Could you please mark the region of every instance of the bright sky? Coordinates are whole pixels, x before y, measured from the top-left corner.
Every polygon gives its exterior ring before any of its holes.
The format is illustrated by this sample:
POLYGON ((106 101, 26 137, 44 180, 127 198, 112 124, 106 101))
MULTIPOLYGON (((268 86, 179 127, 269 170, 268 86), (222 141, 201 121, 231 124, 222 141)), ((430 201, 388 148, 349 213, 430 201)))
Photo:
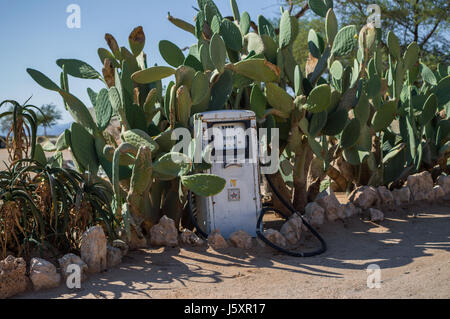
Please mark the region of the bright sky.
MULTIPOLYGON (((64 112, 62 123, 72 121, 71 117, 64 109, 60 96, 55 92, 46 90, 37 85, 26 72, 26 68, 34 68, 49 76, 55 83, 59 83, 60 68, 54 62, 59 58, 75 58, 85 61, 101 72, 101 64, 96 50, 101 47, 108 48, 104 39, 104 33, 110 33, 114 35, 120 46, 128 46, 128 35, 137 25, 142 25, 147 38, 145 49, 149 65, 157 64, 166 65, 159 54, 158 42, 163 39, 169 40, 181 47, 188 46, 196 42, 195 37, 171 24, 166 18, 169 11, 174 16, 192 22, 195 12, 192 6, 197 6, 197 0, 94 0, 0 0, 0 42, 2 46, 0 53, 1 68, 0 87, 0 100, 13 99, 22 103, 32 95, 31 103, 38 106, 53 102, 64 112), (78 4, 81 9, 81 29, 69 29, 66 24, 67 17, 71 14, 65 11, 70 4, 78 4)), ((238 4, 241 12, 248 11, 252 19, 256 21, 258 13, 270 18, 280 15, 278 0, 239 0, 238 4)), ((91 106, 86 91, 88 86, 96 91, 105 86, 98 80, 84 80, 70 77, 69 81, 70 91, 84 102, 89 107, 91 106)), ((230 0, 217 0, 215 1, 223 15, 232 15, 230 0)))

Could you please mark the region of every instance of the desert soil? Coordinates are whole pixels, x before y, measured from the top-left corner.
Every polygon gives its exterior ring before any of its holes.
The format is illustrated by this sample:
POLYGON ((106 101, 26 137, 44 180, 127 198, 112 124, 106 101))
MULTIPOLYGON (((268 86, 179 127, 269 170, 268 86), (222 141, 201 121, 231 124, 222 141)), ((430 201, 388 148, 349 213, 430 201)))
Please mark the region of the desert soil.
MULTIPOLYGON (((328 250, 322 255, 309 258, 297 258, 284 255, 254 243, 254 248, 248 251, 232 248, 218 252, 208 248, 171 248, 147 249, 131 252, 119 267, 91 276, 78 291, 69 290, 64 284, 55 289, 21 295, 17 298, 303 298, 450 298, 450 202, 422 206, 416 205, 394 211, 384 211, 386 220, 379 224, 355 217, 345 222, 328 223, 318 229, 328 244, 328 250), (377 264, 381 269, 381 288, 367 288, 367 267, 371 264, 377 264)), ((318 243, 309 236, 305 236, 301 249, 314 249, 318 243)))
MULTIPOLYGON (((387 212, 386 220, 380 225, 354 217, 345 223, 337 222, 325 225, 319 229, 328 244, 328 250, 322 255, 310 258, 298 258, 286 256, 267 248, 261 248, 256 242, 253 249, 247 252, 233 247, 220 252, 204 248, 166 248, 141 250, 130 253, 118 267, 93 276, 77 291, 71 291, 64 286, 48 291, 24 294, 18 298, 218 298, 387 298, 450 298, 450 204, 424 207, 415 206, 403 211, 387 212), (377 264, 381 269, 381 288, 367 288, 367 267, 371 264, 377 264)), ((308 237, 302 248, 311 249, 315 241, 308 237)))

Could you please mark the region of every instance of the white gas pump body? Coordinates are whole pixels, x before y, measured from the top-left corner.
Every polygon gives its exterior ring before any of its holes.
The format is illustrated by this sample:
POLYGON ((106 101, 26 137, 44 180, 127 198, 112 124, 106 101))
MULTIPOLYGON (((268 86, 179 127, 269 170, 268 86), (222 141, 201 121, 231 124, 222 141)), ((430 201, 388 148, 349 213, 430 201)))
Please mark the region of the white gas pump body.
POLYGON ((206 173, 218 175, 226 180, 226 185, 223 191, 215 196, 207 197, 196 197, 197 213, 197 222, 208 234, 215 229, 220 229, 221 234, 227 239, 234 231, 242 230, 254 237, 256 236, 256 223, 261 210, 260 183, 260 176, 258 156, 257 124, 254 112, 238 110, 222 110, 199 113, 194 116, 194 131, 201 135, 202 147, 203 151, 211 141, 211 128, 217 128, 223 132, 223 142, 213 140, 214 150, 211 154, 211 167, 206 173), (235 154, 240 154, 240 158, 235 154), (253 160, 249 159, 253 156, 253 160))

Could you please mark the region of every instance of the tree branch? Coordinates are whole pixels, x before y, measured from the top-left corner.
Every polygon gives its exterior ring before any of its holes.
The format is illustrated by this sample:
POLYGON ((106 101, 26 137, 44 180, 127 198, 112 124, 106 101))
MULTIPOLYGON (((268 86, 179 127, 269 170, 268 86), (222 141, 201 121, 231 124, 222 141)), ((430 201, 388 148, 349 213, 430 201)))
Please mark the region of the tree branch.
POLYGON ((436 30, 441 21, 437 20, 437 21, 432 29, 423 40, 420 45, 421 49, 423 47, 433 34, 436 30))

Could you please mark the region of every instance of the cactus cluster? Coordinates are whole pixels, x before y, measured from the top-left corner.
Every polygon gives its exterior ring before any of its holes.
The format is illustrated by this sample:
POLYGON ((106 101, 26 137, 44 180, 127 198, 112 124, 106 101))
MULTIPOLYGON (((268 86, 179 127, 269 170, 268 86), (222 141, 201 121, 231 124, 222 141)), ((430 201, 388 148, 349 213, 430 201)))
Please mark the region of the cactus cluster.
MULTIPOLYGON (((164 214, 180 221, 186 202, 186 191, 191 190, 198 195, 210 196, 220 192, 226 184, 224 180, 216 176, 202 173, 193 164, 193 159, 180 153, 171 152, 176 141, 171 140, 172 131, 175 127, 188 125, 188 120, 192 113, 205 108, 202 104, 207 97, 205 88, 209 89, 207 77, 193 68, 182 64, 174 68, 166 66, 156 66, 147 68, 146 56, 143 52, 145 37, 142 26, 133 30, 129 37, 129 50, 125 47, 119 47, 113 36, 107 33, 105 38, 110 50, 101 48, 97 51, 103 66, 102 75, 87 63, 74 59, 57 59, 57 65, 62 68, 60 86, 39 71, 31 69, 27 70, 31 77, 44 88, 58 92, 62 97, 67 110, 72 114, 74 121, 70 128, 60 135, 55 145, 46 150, 60 152, 65 149, 70 149, 78 171, 97 174, 101 168, 107 176, 114 192, 112 207, 116 215, 123 223, 123 232, 130 241, 133 236, 141 237, 164 214), (106 87, 98 92, 87 89, 93 108, 93 112, 80 100, 69 92, 68 76, 86 79, 97 79, 103 82, 106 87), (175 81, 171 82, 164 95, 161 79, 175 74, 175 81), (116 129, 120 130, 120 138, 116 138, 113 133, 116 129), (119 127, 115 127, 111 122, 118 118, 119 127)), ((165 58, 175 66, 181 61, 180 56, 184 54, 167 41, 160 44, 165 52, 177 52, 165 58)))
POLYGON ((115 193, 113 206, 126 225, 133 225, 137 234, 151 226, 163 212, 179 221, 186 201, 186 188, 205 196, 217 193, 224 187, 224 181, 216 176, 201 174, 202 165, 193 165, 191 158, 179 154, 181 161, 173 162, 171 132, 176 127, 190 127, 189 119, 193 114, 207 110, 230 109, 252 109, 261 127, 280 129, 280 166, 275 178, 276 184, 290 194, 297 209, 302 211, 308 200, 317 194, 321 181, 328 175, 344 191, 360 184, 387 185, 403 179, 410 173, 440 165, 441 169, 448 171, 449 147, 449 103, 450 81, 447 68, 441 65, 436 73, 420 62, 418 43, 412 42, 403 53, 396 36, 389 31, 384 42, 381 30, 369 24, 359 30, 353 25, 339 27, 332 1, 309 1, 309 7, 317 15, 324 18, 325 34, 310 30, 308 37, 309 57, 303 67, 293 57, 292 48, 299 31, 297 19, 287 10, 282 9, 279 25, 275 26, 261 14, 254 23, 247 12, 240 13, 236 0, 231 0, 231 16, 224 16, 212 0, 198 0, 194 22, 190 23, 169 15, 168 20, 194 37, 196 41, 186 52, 168 40, 159 42, 159 51, 168 66, 148 66, 144 52, 145 36, 141 27, 136 28, 129 36, 129 49, 119 46, 111 34, 105 36, 109 49, 99 48, 98 54, 103 67, 101 74, 84 62, 72 59, 61 59, 56 62, 62 68, 60 86, 38 71, 29 69, 29 74, 44 88, 58 92, 75 121, 70 130, 65 131, 58 140, 56 150, 71 148, 79 170, 97 173, 100 166, 109 177, 115 193), (99 92, 88 91, 94 110, 95 119, 84 104, 69 92, 68 76, 101 80, 107 87, 99 92), (121 137, 117 141, 108 131, 112 117, 120 120, 121 137), (161 80, 170 78, 164 91, 161 80))
MULTIPOLYGON (((414 42, 409 45, 403 54, 397 37, 390 31, 383 42, 382 31, 369 24, 358 30, 355 25, 339 26, 333 7, 333 1, 308 1, 309 9, 324 19, 325 35, 310 29, 308 36, 309 57, 303 69, 293 57, 292 48, 298 33, 298 20, 282 7, 279 25, 275 26, 260 14, 254 23, 247 12, 240 14, 236 0, 231 0, 232 16, 224 17, 212 0, 198 0, 198 11, 189 30, 197 39, 183 63, 209 76, 209 95, 217 93, 216 86, 220 85, 220 105, 210 96, 203 106, 208 109, 227 108, 231 109, 248 108, 255 112, 262 127, 279 127, 281 142, 280 174, 285 183, 278 183, 280 188, 288 186, 296 208, 302 210, 309 199, 313 198, 319 189, 320 182, 327 174, 344 191, 361 184, 386 185, 405 179, 407 175, 439 164, 442 170, 448 170, 449 146, 449 81, 448 68, 441 65, 436 73, 420 62, 418 45, 414 42)), ((162 51, 163 56, 170 54, 162 51)))

